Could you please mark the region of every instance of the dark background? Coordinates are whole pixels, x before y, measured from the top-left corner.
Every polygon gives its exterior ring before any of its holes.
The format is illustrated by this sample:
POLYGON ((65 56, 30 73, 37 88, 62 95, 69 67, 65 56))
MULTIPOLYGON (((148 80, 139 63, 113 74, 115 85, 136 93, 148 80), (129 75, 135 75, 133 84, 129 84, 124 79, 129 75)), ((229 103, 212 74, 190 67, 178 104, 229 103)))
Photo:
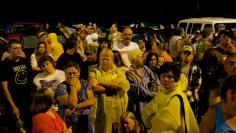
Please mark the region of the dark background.
POLYGON ((180 19, 192 17, 236 17, 236 6, 233 2, 233 0, 105 0, 59 0, 55 1, 51 0, 24 1, 7 1, 6 3, 2 4, 0 10, 1 14, 0 23, 10 23, 14 21, 29 21, 52 22, 62 22, 66 24, 72 24, 82 22, 88 22, 95 21, 101 24, 109 24, 115 21, 122 23, 128 23, 140 20, 145 21, 151 22, 170 23, 176 23, 180 19))

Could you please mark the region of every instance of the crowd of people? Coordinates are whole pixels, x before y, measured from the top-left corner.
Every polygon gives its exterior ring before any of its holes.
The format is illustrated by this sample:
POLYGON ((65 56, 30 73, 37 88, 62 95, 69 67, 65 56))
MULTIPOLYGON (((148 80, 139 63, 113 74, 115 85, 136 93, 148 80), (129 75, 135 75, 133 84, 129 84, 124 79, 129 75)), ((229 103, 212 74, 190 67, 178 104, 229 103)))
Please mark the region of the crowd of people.
POLYGON ((40 30, 37 35, 40 40, 34 52, 29 56, 25 55, 21 41, 14 39, 8 41, 8 50, 2 58, 0 65, 0 76, 2 96, 1 101, 5 107, 1 110, 1 118, 5 120, 0 126, 0 132, 13 133, 23 133, 27 132, 38 133, 121 133, 163 133, 167 132, 186 133, 223 133, 236 132, 236 38, 231 30, 225 28, 219 32, 217 37, 213 37, 212 29, 207 28, 191 37, 187 37, 183 28, 176 28, 169 41, 162 43, 154 35, 147 38, 141 36, 137 42, 132 40, 134 34, 131 27, 126 27, 120 33, 118 23, 113 23, 110 28, 109 34, 103 37, 102 30, 94 23, 90 25, 78 24, 75 31, 68 30, 64 25, 60 29, 61 33, 65 35, 66 41, 59 40, 57 32, 46 29, 40 30))

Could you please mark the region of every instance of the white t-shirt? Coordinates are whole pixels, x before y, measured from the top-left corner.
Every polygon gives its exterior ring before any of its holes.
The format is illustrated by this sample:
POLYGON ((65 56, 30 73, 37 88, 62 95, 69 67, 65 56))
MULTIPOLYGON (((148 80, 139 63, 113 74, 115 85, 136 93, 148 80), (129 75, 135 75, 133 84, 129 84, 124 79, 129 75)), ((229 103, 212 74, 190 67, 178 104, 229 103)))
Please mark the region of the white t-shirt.
POLYGON ((177 54, 176 41, 178 40, 182 40, 182 37, 180 36, 175 36, 171 37, 171 38, 169 42, 169 49, 171 57, 175 58, 175 57, 179 56, 177 54))
POLYGON ((66 80, 65 72, 60 70, 55 69, 57 70, 52 74, 45 76, 44 72, 37 74, 34 78, 33 82, 37 87, 37 89, 43 88, 47 87, 45 88, 52 88, 55 92, 55 88, 56 89, 58 84, 66 80))
POLYGON ((134 42, 130 42, 129 46, 125 46, 123 43, 119 43, 118 45, 113 47, 113 49, 119 51, 121 55, 122 60, 125 65, 125 66, 130 67, 131 65, 131 64, 128 58, 128 52, 134 49, 139 49, 139 45, 138 44, 134 42))

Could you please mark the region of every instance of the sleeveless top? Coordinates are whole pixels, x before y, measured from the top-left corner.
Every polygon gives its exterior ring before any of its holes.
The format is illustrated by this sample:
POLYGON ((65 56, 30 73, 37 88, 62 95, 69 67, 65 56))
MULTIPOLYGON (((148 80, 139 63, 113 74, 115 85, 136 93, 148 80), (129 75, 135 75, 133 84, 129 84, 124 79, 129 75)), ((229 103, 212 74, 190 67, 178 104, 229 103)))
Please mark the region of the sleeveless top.
POLYGON ((220 127, 220 125, 222 125, 225 121, 223 117, 223 113, 222 112, 221 107, 218 103, 216 106, 215 104, 215 127, 220 127))

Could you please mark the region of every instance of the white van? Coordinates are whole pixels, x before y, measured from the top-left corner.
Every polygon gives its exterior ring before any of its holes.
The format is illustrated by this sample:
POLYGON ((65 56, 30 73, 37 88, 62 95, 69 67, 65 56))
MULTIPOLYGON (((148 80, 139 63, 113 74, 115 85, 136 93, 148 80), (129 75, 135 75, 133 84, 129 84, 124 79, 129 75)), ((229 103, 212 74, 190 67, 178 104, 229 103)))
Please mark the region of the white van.
POLYGON ((177 27, 181 27, 184 28, 187 35, 191 35, 198 30, 201 31, 205 28, 207 27, 211 27, 213 29, 213 33, 217 33, 217 32, 220 28, 231 29, 235 29, 236 27, 236 18, 232 18, 214 17, 203 17, 201 18, 192 18, 184 19, 179 21, 177 27))

